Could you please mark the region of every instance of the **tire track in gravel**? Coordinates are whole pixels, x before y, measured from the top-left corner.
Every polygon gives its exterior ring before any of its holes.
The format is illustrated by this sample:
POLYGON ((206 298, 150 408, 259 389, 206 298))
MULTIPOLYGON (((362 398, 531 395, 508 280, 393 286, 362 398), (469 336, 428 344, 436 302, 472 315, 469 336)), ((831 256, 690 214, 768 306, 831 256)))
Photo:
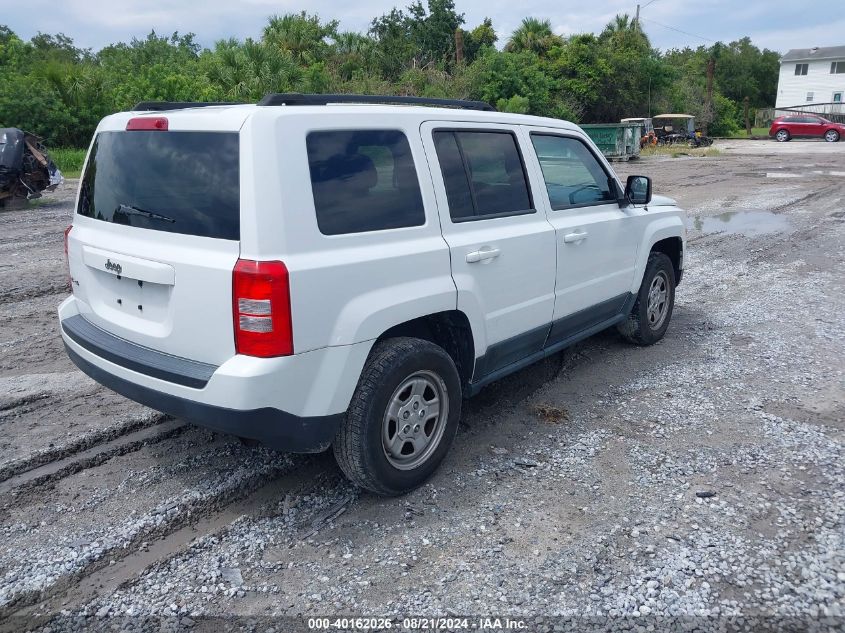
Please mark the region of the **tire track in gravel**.
POLYGON ((167 535, 192 522, 199 516, 213 515, 237 500, 292 470, 301 460, 264 449, 250 449, 234 441, 197 428, 153 444, 145 443, 135 452, 115 456, 94 467, 84 468, 41 487, 39 495, 24 495, 5 506, 0 517, 0 533, 3 545, 0 549, 0 618, 20 608, 48 598, 74 585, 79 577, 89 574, 131 554, 148 542, 167 535))
POLYGON ((154 426, 164 420, 165 416, 145 407, 128 401, 93 382, 76 370, 65 373, 0 376, 0 425, 4 433, 0 437, 0 481, 46 464, 56 461, 146 427, 154 426))
POLYGON ((150 426, 144 426, 139 429, 122 434, 118 433, 115 438, 103 443, 99 443, 88 449, 70 453, 68 456, 50 461, 41 466, 22 471, 0 482, 0 500, 3 496, 13 493, 18 503, 23 494, 31 494, 32 489, 76 473, 84 469, 97 466, 114 457, 124 455, 137 450, 148 444, 156 443, 172 437, 185 431, 188 427, 187 423, 170 419, 166 416, 160 416, 159 421, 150 426))
MULTIPOLYGON (((293 496, 299 496, 322 485, 325 480, 336 485, 341 481, 335 472, 334 478, 325 475, 331 457, 327 454, 302 457, 301 463, 291 463, 288 469, 217 510, 185 524, 162 536, 148 547, 131 552, 113 564, 92 569, 74 579, 74 583, 34 603, 0 612, 0 633, 10 632, 46 624, 61 611, 75 611, 132 583, 149 571, 185 553, 192 543, 217 536, 227 531, 234 522, 244 517, 262 517, 273 504, 285 503, 293 496)), ((313 514, 319 514, 316 507, 313 514)))

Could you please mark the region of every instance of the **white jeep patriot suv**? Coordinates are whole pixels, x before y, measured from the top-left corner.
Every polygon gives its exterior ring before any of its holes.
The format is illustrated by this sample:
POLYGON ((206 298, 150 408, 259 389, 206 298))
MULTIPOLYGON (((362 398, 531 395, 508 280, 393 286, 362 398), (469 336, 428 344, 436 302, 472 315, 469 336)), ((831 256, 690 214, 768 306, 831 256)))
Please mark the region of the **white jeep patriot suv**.
POLYGON ((598 149, 576 125, 559 120, 498 113, 484 103, 403 97, 275 94, 254 105, 171 103, 141 103, 131 112, 107 116, 98 126, 83 170, 74 219, 64 238, 72 292, 59 308, 62 336, 71 359, 91 377, 121 394, 174 416, 287 451, 316 452, 332 447, 343 472, 355 483, 378 494, 397 495, 418 486, 439 466, 455 437, 463 401, 487 384, 612 325, 634 344, 649 345, 665 335, 683 265, 686 217, 670 198, 652 198, 650 179, 632 175, 624 190, 598 149))

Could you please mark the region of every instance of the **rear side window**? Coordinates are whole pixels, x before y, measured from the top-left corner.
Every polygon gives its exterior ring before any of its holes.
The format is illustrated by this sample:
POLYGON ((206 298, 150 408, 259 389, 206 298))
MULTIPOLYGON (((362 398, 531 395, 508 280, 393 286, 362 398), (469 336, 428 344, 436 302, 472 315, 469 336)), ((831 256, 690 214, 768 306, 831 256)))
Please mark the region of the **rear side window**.
POLYGON ((509 132, 481 131, 441 131, 434 131, 433 138, 445 185, 451 218, 458 221, 533 212, 533 206, 522 160, 513 134, 509 132))
POLYGON ((95 139, 82 181, 77 212, 81 215, 112 223, 168 232, 238 241, 240 224, 239 187, 239 138, 237 132, 139 131, 100 132, 95 139))
POLYGON ((327 236, 418 226, 425 224, 425 214, 415 166, 408 141, 404 133, 393 130, 359 130, 355 131, 320 131, 308 133, 306 142, 317 223, 320 231, 327 236))

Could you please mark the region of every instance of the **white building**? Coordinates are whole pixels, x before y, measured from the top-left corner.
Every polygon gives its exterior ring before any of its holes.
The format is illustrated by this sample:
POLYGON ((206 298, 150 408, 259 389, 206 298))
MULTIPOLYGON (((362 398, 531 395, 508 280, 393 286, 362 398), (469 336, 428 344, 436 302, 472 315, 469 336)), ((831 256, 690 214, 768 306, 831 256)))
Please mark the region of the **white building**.
MULTIPOLYGON (((818 47, 807 49, 791 49, 781 59, 776 105, 777 109, 793 106, 805 106, 810 104, 833 103, 845 103, 845 45, 834 47, 818 47)), ((842 106, 834 106, 837 111, 842 106)))

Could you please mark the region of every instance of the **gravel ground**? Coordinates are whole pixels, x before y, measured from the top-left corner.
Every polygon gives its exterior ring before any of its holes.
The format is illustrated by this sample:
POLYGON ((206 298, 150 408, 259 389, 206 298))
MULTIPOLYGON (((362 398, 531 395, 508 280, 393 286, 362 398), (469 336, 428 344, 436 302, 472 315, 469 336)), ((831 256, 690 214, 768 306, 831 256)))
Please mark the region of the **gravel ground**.
POLYGON ((719 157, 656 158, 616 166, 621 175, 644 173, 654 177, 656 191, 675 197, 690 212, 689 254, 672 324, 664 341, 650 348, 631 348, 610 331, 491 386, 467 404, 456 444, 440 471, 420 491, 389 501, 362 494, 344 481, 329 456, 284 456, 176 423, 102 389, 73 369, 58 343, 53 309, 62 297, 61 231, 70 215, 69 186, 37 208, 0 214, 0 260, 27 262, 28 276, 12 276, 8 264, 0 269, 0 419, 8 431, 0 444, 0 630, 300 630, 305 615, 410 616, 475 616, 497 615, 522 621, 523 630, 796 630, 841 631, 845 625, 845 362, 845 275, 845 185, 840 174, 845 144, 724 142, 719 157))

